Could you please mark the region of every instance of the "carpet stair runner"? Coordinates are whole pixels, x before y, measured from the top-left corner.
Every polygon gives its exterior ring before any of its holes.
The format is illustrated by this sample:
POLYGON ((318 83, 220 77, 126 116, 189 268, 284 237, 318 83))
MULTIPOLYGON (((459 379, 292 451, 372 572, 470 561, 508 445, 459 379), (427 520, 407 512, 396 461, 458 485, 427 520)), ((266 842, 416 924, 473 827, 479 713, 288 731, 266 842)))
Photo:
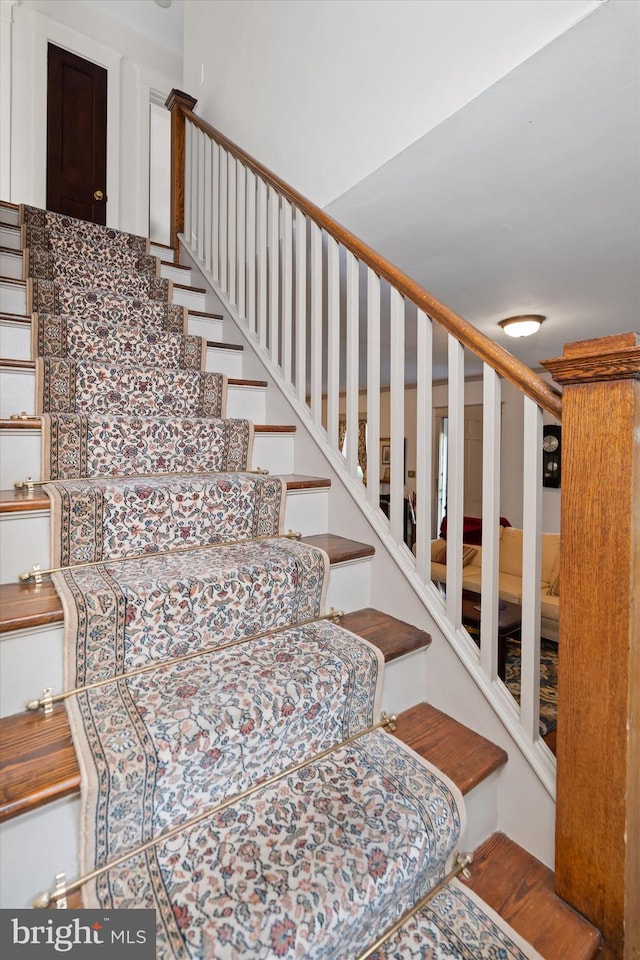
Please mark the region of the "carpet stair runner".
MULTIPOLYGON (((456 957, 538 957, 537 953, 467 887, 446 876, 465 823, 463 797, 454 783, 388 731, 379 707, 383 660, 374 646, 322 616, 329 562, 322 549, 282 536, 283 481, 242 472, 183 476, 168 469, 163 477, 60 480, 44 485, 52 504, 54 555, 64 568, 52 576, 65 612, 65 702, 82 775, 81 872, 93 875, 79 884, 84 906, 143 906, 156 908, 158 956, 165 957, 456 957), (396 930, 393 925, 413 909, 416 913, 396 930), (423 894, 438 889, 435 897, 421 906, 423 894)), ((37 358, 37 409, 57 417, 166 419, 185 436, 184 418, 223 418, 226 378, 178 366, 183 343, 164 340, 163 352, 173 355, 174 366, 138 366, 57 355, 37 358)), ((150 258, 125 259, 142 244, 126 235, 26 208, 24 214, 31 244, 28 262, 34 276, 54 281, 59 288, 90 282, 101 293, 123 291, 127 297, 158 299, 150 258), (76 230, 71 258, 60 253, 59 236, 76 230), (91 261, 92 244, 97 243, 101 260, 91 261)), ((132 351, 144 350, 142 331, 125 335, 132 351)))

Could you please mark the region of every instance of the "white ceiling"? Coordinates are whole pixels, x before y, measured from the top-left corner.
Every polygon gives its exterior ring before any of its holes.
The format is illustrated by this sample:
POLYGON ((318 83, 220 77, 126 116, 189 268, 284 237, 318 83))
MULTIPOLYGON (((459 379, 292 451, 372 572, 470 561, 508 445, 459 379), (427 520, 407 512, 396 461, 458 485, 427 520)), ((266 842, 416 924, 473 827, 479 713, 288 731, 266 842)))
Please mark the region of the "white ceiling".
POLYGON ((89 5, 98 9, 103 13, 126 24, 134 30, 147 36, 156 42, 182 55, 183 45, 184 0, 172 0, 169 8, 161 8, 152 0, 85 0, 89 5))
POLYGON ((472 323, 533 368, 543 359, 561 354, 564 342, 640 329, 640 7, 636 0, 612 0, 540 51, 455 114, 329 205, 328 212, 472 323), (538 334, 526 340, 510 340, 497 326, 498 319, 524 312, 542 313, 548 318, 538 334))

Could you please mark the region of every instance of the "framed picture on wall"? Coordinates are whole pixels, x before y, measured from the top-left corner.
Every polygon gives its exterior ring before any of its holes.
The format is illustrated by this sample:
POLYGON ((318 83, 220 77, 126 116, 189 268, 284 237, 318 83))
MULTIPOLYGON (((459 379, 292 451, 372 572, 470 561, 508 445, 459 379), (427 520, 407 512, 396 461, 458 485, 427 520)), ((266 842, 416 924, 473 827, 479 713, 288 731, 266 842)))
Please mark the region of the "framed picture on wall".
POLYGON ((391 460, 391 453, 390 438, 381 438, 380 442, 381 460, 381 467, 389 467, 391 460))

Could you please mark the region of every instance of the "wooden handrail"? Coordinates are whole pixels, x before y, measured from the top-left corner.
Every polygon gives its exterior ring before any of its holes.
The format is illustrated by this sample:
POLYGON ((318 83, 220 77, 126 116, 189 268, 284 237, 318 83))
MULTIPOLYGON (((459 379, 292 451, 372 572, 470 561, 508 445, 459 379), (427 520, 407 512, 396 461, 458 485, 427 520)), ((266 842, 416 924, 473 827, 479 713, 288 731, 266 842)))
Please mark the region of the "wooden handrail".
POLYGON ((184 100, 173 98, 173 112, 177 111, 208 136, 216 141, 264 181, 274 188, 292 204, 393 286, 404 296, 456 337, 459 342, 470 350, 559 421, 562 413, 562 396, 525 365, 437 299, 406 274, 345 228, 322 210, 252 157, 221 133, 186 107, 184 100))

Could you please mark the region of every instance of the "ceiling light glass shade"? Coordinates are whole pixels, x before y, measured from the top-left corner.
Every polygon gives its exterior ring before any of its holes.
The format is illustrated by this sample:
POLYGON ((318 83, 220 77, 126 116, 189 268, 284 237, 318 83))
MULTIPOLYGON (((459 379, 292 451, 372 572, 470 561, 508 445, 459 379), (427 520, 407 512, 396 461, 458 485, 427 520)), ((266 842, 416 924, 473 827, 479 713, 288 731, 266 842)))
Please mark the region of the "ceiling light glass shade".
POLYGON ((168 8, 171 6, 172 0, 154 0, 157 6, 161 7, 162 8, 168 8))
POLYGON ((504 319, 498 323, 506 334, 512 337, 524 337, 529 336, 537 332, 545 317, 541 315, 521 315, 504 319))

